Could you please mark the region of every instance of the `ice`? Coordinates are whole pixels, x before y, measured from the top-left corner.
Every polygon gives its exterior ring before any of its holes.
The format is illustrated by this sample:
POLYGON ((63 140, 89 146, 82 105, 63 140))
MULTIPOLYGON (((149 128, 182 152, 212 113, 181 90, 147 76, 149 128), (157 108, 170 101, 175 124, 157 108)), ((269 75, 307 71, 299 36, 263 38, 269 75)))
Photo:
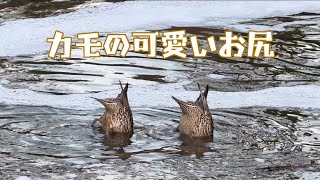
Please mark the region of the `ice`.
POLYGON ((32 179, 26 176, 20 176, 15 179, 17 180, 30 180, 32 179))
POLYGON ((209 74, 208 77, 212 79, 217 79, 218 80, 226 78, 226 76, 217 74, 209 74))
MULTIPOLYGON (((247 27, 236 23, 254 18, 286 15, 306 11, 318 11, 320 8, 320 2, 284 1, 196 1, 167 1, 163 2, 153 1, 129 1, 118 3, 101 3, 97 6, 81 8, 74 12, 52 17, 33 19, 26 19, 6 22, 0 26, 0 34, 1 38, 0 45, 0 56, 12 56, 26 54, 37 54, 46 52, 49 48, 49 44, 46 42, 46 38, 52 37, 56 29, 62 31, 68 36, 73 36, 78 33, 95 31, 102 32, 117 33, 121 32, 128 33, 138 30, 163 29, 172 26, 220 26, 239 29, 245 31, 251 28, 255 28, 258 30, 275 28, 273 27, 267 27, 251 26, 247 27)), ((282 27, 275 27, 278 29, 282 27)))
MULTIPOLYGON (((237 23, 254 18, 287 15, 305 11, 312 12, 320 9, 320 2, 283 1, 231 1, 177 1, 171 2, 143 1, 129 2, 116 3, 101 3, 97 6, 81 8, 74 12, 52 17, 11 21, 6 22, 0 26, 0 56, 12 56, 24 54, 44 54, 49 48, 49 44, 45 40, 53 35, 55 30, 63 31, 68 36, 83 32, 94 31, 116 33, 122 32, 127 33, 138 30, 163 29, 172 26, 220 26, 245 30, 253 28, 253 26, 245 26, 237 23)), ((290 87, 279 87, 249 92, 216 92, 212 90, 209 94, 208 101, 211 108, 225 108, 255 106, 269 106, 282 107, 286 106, 308 108, 320 108, 320 87, 315 85, 305 85, 290 87)), ((87 110, 101 108, 101 105, 90 97, 94 96, 99 98, 114 97, 118 94, 120 90, 112 90, 95 94, 84 94, 56 95, 40 93, 25 89, 9 89, 3 86, 9 82, 1 79, 0 92, 0 103, 20 105, 47 106, 66 109, 87 110)), ((178 107, 171 97, 173 95, 184 100, 195 100, 198 95, 197 91, 186 91, 182 86, 190 82, 179 82, 166 84, 142 84, 130 86, 129 93, 129 99, 132 106, 137 107, 178 107)), ((269 29, 274 27, 254 25, 254 29, 269 29)), ((225 77, 213 74, 209 78, 218 79, 225 77)))
MULTIPOLYGON (((211 108, 230 108, 254 106, 288 107, 313 108, 320 108, 320 86, 314 85, 299 85, 301 86, 287 87, 278 87, 248 92, 226 92, 210 91, 208 97, 208 103, 211 108)), ((99 108, 103 106, 90 97, 104 98, 109 97, 116 97, 120 90, 112 90, 95 94, 81 94, 59 95, 48 94, 40 93, 25 89, 9 89, 1 85, 0 86, 0 103, 17 105, 48 106, 63 109, 86 110, 91 110, 99 108)), ((182 85, 188 82, 184 82, 182 83, 173 83, 158 85, 139 85, 129 86, 128 94, 130 103, 134 107, 179 107, 171 97, 172 95, 183 100, 195 100, 200 93, 196 91, 186 91, 182 85)))

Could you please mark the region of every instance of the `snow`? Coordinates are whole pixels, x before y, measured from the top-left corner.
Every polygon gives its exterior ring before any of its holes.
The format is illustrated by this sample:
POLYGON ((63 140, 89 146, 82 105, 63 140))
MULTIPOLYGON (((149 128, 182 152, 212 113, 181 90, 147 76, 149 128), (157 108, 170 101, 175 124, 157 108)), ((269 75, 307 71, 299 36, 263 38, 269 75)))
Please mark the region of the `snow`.
MULTIPOLYGON (((56 29, 64 32, 66 36, 73 36, 79 33, 88 32, 102 32, 117 33, 121 32, 126 33, 139 30, 158 29, 163 29, 172 26, 222 26, 228 28, 233 28, 245 31, 254 27, 250 26, 248 27, 237 23, 254 18, 287 15, 304 11, 318 11, 320 8, 320 2, 284 1, 187 1, 167 1, 163 2, 155 1, 127 1, 119 3, 100 3, 98 6, 81 8, 74 12, 52 17, 33 19, 25 19, 5 22, 0 28, 1 41, 0 42, 0 56, 9 56, 45 53, 49 48, 49 43, 46 42, 46 38, 52 37, 56 29)), ((276 27, 254 26, 255 30, 263 29, 282 28, 278 26, 276 27)))

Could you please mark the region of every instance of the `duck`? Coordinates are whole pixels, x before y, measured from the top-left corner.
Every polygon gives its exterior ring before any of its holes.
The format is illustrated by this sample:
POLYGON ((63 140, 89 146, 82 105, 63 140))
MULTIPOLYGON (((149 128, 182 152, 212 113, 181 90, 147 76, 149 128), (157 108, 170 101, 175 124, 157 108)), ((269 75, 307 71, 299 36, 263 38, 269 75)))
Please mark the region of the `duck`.
POLYGON ((213 133, 214 125, 212 117, 207 101, 207 96, 209 91, 209 87, 208 84, 203 92, 202 93, 200 85, 198 82, 198 86, 200 93, 199 97, 194 102, 192 101, 183 101, 173 96, 172 97, 178 104, 180 107, 182 112, 181 115, 179 125, 176 130, 181 133, 188 136, 193 137, 204 137, 213 136, 213 133))
POLYGON ((94 120, 90 126, 94 126, 97 122, 101 122, 102 128, 106 133, 106 134, 111 135, 115 133, 126 133, 133 134, 133 118, 127 95, 128 88, 129 84, 127 83, 123 88, 121 81, 119 81, 121 89, 121 93, 116 96, 118 97, 114 98, 107 98, 103 99, 93 98, 95 99, 99 102, 105 107, 105 111, 103 115, 99 118, 94 120))

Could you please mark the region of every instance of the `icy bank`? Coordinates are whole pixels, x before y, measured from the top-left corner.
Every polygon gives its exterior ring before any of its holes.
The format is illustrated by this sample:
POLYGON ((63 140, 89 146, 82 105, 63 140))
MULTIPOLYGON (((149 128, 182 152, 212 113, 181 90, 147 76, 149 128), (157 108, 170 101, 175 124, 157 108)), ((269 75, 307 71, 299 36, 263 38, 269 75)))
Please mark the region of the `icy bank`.
MULTIPOLYGON (((253 106, 289 107, 312 108, 320 108, 320 86, 312 85, 303 85, 305 86, 281 87, 272 88, 250 92, 222 92, 210 91, 208 97, 208 101, 211 108, 229 108, 253 106)), ((89 110, 103 107, 101 105, 90 97, 106 98, 107 97, 115 97, 119 92, 119 90, 108 91, 95 94, 82 94, 60 95, 45 94, 23 89, 9 89, 0 85, 0 103, 19 105, 48 106, 56 108, 80 110, 89 110)), ((153 85, 149 86, 141 85, 130 86, 128 94, 130 103, 134 107, 179 107, 171 97, 173 95, 184 100, 195 100, 200 93, 196 91, 185 91, 181 84, 175 83, 177 84, 165 84, 160 87, 157 85, 153 85)))
MULTIPOLYGON (((45 39, 53 36, 55 30, 59 30, 65 32, 69 37, 78 33, 95 31, 102 32, 110 32, 114 33, 121 32, 131 32, 137 30, 162 29, 172 26, 219 26, 235 28, 242 30, 246 30, 253 27, 245 27, 236 23, 254 18, 276 16, 287 15, 297 13, 304 11, 316 11, 320 9, 320 2, 284 1, 242 1, 220 1, 216 2, 212 1, 173 1, 158 2, 156 1, 139 1, 135 2, 129 1, 118 3, 102 3, 98 6, 82 8, 74 12, 53 17, 49 17, 40 19, 31 19, 19 20, 7 22, 0 26, 0 34, 1 38, 0 45, 0 56, 12 56, 24 54, 32 54, 43 53, 49 49, 49 45, 45 39)), ((256 30, 276 28, 281 29, 281 27, 259 27, 255 26, 256 30)))

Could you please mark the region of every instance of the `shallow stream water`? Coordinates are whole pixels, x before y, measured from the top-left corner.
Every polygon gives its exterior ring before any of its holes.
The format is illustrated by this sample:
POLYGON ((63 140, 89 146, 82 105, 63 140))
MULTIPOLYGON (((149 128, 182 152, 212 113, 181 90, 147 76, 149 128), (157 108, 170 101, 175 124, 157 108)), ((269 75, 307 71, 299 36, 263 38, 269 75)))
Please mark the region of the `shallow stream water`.
MULTIPOLYGON (((99 1, 80 1, 74 4, 67 1, 48 1, 46 6, 41 3, 29 3, 16 5, 11 1, 5 1, 1 5, 3 15, 0 30, 4 42, 0 43, 1 51, 0 68, 0 179, 30 178, 38 179, 207 179, 320 179, 320 172, 320 93, 319 81, 320 71, 319 45, 320 14, 308 7, 288 10, 280 15, 263 15, 266 17, 246 18, 223 17, 221 21, 229 25, 199 25, 202 21, 194 17, 184 17, 194 23, 187 26, 181 21, 159 24, 160 30, 185 29, 188 35, 198 35, 202 45, 206 37, 213 34, 217 37, 221 35, 225 29, 231 29, 245 37, 248 29, 274 29, 274 40, 273 47, 277 55, 275 59, 222 59, 215 53, 210 53, 207 59, 192 59, 190 46, 186 50, 189 56, 187 60, 172 59, 164 60, 160 57, 153 59, 146 59, 144 54, 130 52, 126 58, 112 57, 103 57, 96 59, 82 59, 81 49, 75 49, 71 60, 50 60, 41 48, 26 46, 13 52, 12 47, 3 45, 7 40, 18 41, 11 37, 11 32, 22 32, 12 28, 28 24, 26 32, 30 31, 35 27, 42 29, 56 18, 64 24, 73 23, 67 16, 79 16, 87 11, 91 12, 90 18, 95 17, 101 20, 105 9, 115 12, 123 13, 122 7, 142 8, 141 3, 126 2, 106 3, 99 1), (198 82, 202 85, 209 84, 211 90, 208 99, 215 124, 213 141, 195 141, 181 137, 179 133, 174 131, 179 122, 180 110, 170 95, 174 95, 185 100, 194 100, 198 95, 196 86, 198 82), (134 119, 134 135, 130 139, 122 137, 112 140, 105 138, 100 128, 91 128, 90 123, 96 118, 100 117, 105 109, 89 97, 114 97, 120 92, 119 80, 129 83, 129 100, 132 107, 134 119), (11 10, 19 11, 18 15, 7 14, 11 10), (30 54, 24 52, 30 48, 30 54), (34 7, 43 8, 35 11, 34 7)), ((217 19, 209 14, 205 16, 207 24, 217 19)), ((76 28, 79 34, 85 28, 80 25, 76 28)), ((29 45, 40 40, 30 38, 29 45)), ((154 25, 146 30, 159 30, 154 25)), ((39 36, 53 32, 39 32, 39 36)), ((146 7, 154 8, 151 2, 146 7)), ((169 7, 176 5, 168 2, 169 7)), ((110 32, 103 30, 102 35, 110 32)), ((113 14, 118 18, 119 14, 113 14)))

